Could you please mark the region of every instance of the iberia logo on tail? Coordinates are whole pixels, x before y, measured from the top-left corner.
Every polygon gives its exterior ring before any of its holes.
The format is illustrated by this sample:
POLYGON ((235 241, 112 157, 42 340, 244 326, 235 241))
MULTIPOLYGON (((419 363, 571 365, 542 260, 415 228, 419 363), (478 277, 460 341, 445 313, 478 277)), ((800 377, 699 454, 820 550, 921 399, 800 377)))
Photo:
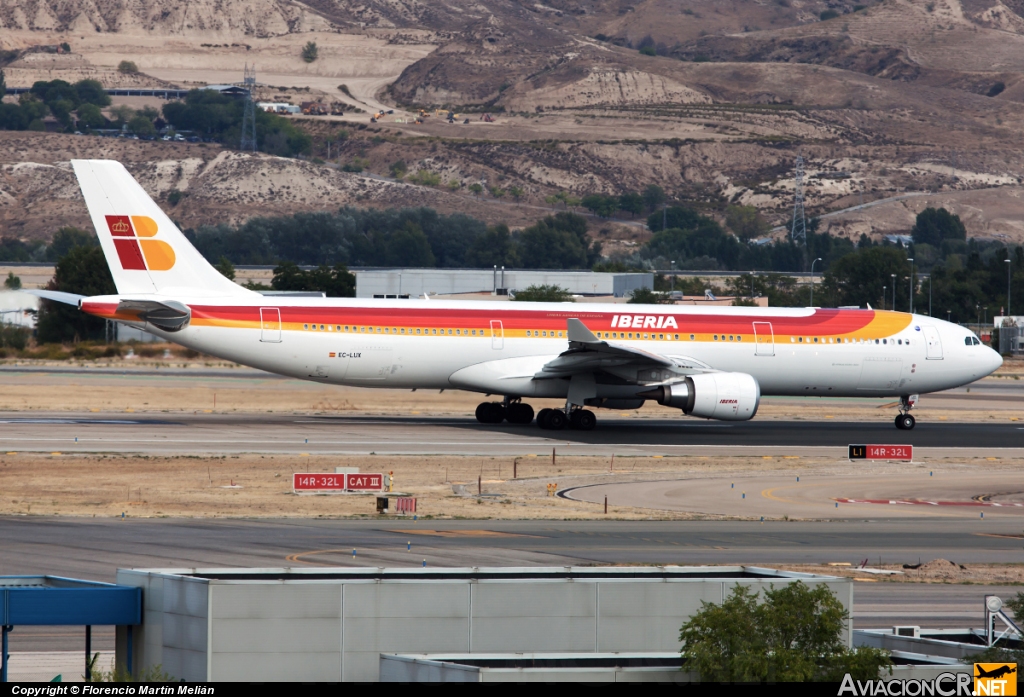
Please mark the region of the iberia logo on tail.
POLYGON ((175 265, 175 255, 171 246, 164 241, 152 239, 158 232, 157 223, 151 218, 144 216, 118 216, 106 215, 105 219, 113 240, 123 270, 167 271, 175 265))

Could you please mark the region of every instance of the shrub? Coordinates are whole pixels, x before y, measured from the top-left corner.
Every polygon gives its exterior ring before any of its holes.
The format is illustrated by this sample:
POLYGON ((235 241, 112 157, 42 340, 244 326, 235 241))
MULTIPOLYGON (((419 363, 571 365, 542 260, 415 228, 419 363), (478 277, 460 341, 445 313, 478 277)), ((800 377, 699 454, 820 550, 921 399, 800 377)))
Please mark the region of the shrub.
POLYGON ((129 74, 133 74, 140 72, 135 62, 127 60, 122 60, 118 66, 118 71, 122 73, 129 74))
POLYGON ((515 291, 514 295, 511 299, 515 301, 536 302, 575 302, 569 290, 555 285, 532 285, 523 290, 515 291))
POLYGON ((820 13, 819 17, 821 21, 827 21, 839 17, 841 14, 837 11, 832 9, 828 9, 820 13))
POLYGON ((301 56, 304 61, 308 63, 311 63, 318 59, 318 48, 316 42, 310 41, 306 43, 301 52, 301 56))

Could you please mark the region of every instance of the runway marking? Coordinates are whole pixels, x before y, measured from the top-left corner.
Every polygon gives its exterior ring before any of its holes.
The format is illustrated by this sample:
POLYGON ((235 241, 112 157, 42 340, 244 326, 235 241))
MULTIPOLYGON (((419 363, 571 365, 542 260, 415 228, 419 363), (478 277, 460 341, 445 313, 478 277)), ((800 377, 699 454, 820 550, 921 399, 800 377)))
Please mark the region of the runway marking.
POLYGON ((301 558, 306 556, 338 553, 343 554, 351 554, 351 549, 327 549, 325 550, 315 550, 293 554, 285 557, 286 561, 294 563, 300 563, 310 565, 327 567, 336 566, 335 565, 317 562, 306 561, 301 558))
POLYGON ((183 423, 157 420, 94 419, 56 418, 13 418, 0 420, 0 424, 34 424, 57 425, 184 425, 183 423))
POLYGON ((1002 503, 982 501, 930 501, 910 499, 859 499, 836 498, 831 499, 840 503, 860 504, 909 505, 949 506, 966 507, 995 507, 1024 508, 1024 503, 1002 503))
POLYGON ((761 491, 761 496, 768 499, 779 502, 794 504, 799 503, 799 502, 774 496, 773 492, 782 487, 776 487, 768 489, 761 491))
POLYGON ((1024 539, 1024 535, 1005 534, 991 533, 973 533, 977 536, 991 537, 996 538, 1011 539, 1015 539, 1019 540, 1024 539))
POLYGON ((521 537, 538 538, 542 536, 486 530, 453 530, 447 531, 415 529, 389 529, 381 531, 407 535, 411 535, 434 536, 447 538, 470 537, 521 537))

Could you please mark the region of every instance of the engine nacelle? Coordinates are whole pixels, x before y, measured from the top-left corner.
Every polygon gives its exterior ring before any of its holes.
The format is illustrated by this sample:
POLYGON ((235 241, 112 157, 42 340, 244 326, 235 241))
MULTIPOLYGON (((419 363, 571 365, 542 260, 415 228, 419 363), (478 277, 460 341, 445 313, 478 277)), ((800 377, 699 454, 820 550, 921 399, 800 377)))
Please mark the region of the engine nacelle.
POLYGON ((760 394, 759 384, 752 375, 741 373, 712 373, 687 376, 684 382, 663 386, 639 393, 640 397, 656 399, 660 404, 681 409, 687 415, 719 420, 744 421, 754 417, 759 406, 760 394))

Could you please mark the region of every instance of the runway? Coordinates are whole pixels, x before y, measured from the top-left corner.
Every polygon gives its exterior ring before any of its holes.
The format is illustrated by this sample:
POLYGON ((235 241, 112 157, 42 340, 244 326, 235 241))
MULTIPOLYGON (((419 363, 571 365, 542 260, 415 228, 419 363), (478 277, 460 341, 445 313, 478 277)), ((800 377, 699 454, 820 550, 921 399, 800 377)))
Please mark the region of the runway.
MULTIPOLYGON (((770 566, 789 563, 858 562, 866 557, 873 563, 912 563, 943 557, 961 563, 1019 562, 1022 544, 1019 523, 923 519, 804 523, 724 521, 663 522, 659 521, 394 521, 131 519, 127 520, 0 517, 0 574, 48 574, 113 581, 116 567, 201 567, 420 566, 425 560, 429 566, 649 564, 744 564, 770 566)), ((983 595, 994 593, 1011 598, 1017 587, 895 583, 856 583, 854 617, 856 627, 885 627, 897 623, 943 626, 980 625, 983 595)), ((21 627, 12 650, 72 650, 81 646, 80 630, 39 628, 46 635, 33 639, 33 631, 21 627)))
POLYGON ((552 432, 533 426, 485 426, 468 417, 379 416, 315 416, 257 413, 196 413, 165 415, 99 414, 84 412, 0 412, 0 451, 17 452, 192 454, 277 453, 467 455, 519 455, 549 453, 553 448, 570 455, 751 455, 796 454, 845 458, 849 443, 913 444, 919 457, 951 457, 974 456, 1016 457, 1024 454, 1024 422, 982 423, 921 423, 911 432, 898 431, 888 422, 753 421, 742 423, 711 422, 667 415, 663 418, 630 418, 612 415, 604 416, 593 432, 564 431, 552 432))

